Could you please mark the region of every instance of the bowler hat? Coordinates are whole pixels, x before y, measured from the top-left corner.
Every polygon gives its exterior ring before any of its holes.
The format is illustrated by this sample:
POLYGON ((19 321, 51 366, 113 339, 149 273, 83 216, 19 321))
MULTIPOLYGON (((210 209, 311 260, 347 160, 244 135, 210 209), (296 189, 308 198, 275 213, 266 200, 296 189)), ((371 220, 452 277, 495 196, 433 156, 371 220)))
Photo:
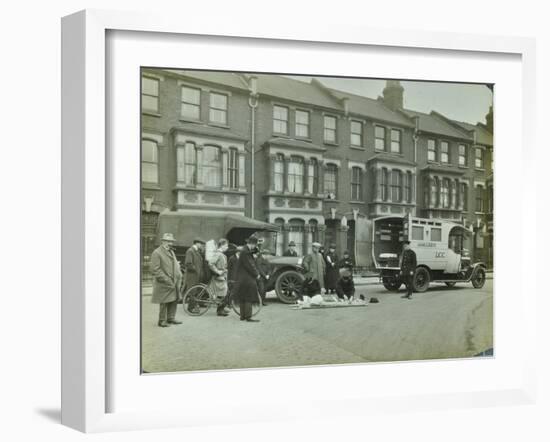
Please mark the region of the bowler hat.
POLYGON ((168 241, 175 242, 175 239, 173 234, 171 233, 164 233, 162 237, 162 241, 168 241))
POLYGON ((290 241, 288 245, 289 247, 293 246, 297 246, 296 245, 294 241, 290 241))
POLYGON ((193 242, 193 244, 195 244, 199 243, 204 245, 205 243, 205 241, 201 238, 195 238, 193 242))
POLYGON ((378 298, 374 297, 371 297, 369 301, 371 303, 379 303, 379 302, 378 298))
POLYGON ((336 248, 336 244, 334 243, 330 243, 329 246, 329 248, 334 248, 335 249, 336 248))
POLYGON ((312 245, 312 247, 315 247, 320 248, 321 246, 322 245, 318 242, 313 242, 312 245))

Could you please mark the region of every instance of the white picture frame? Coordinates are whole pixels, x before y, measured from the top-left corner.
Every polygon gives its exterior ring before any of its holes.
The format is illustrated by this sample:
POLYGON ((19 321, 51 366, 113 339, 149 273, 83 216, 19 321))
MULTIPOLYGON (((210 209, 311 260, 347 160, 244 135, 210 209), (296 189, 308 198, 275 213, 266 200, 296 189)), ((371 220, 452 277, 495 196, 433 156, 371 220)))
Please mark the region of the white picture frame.
MULTIPOLYGON (((385 30, 316 24, 298 28, 280 23, 271 26, 263 22, 224 23, 195 20, 182 25, 176 16, 94 10, 86 10, 63 18, 62 25, 62 301, 62 424, 87 432, 194 425, 207 425, 212 420, 198 412, 193 416, 180 412, 165 413, 160 410, 125 412, 109 412, 108 394, 112 386, 107 375, 111 356, 107 337, 110 313, 106 289, 108 285, 110 258, 108 251, 109 237, 109 165, 106 144, 107 95, 109 91, 106 76, 106 34, 111 31, 134 31, 201 36, 213 36, 293 42, 313 42, 322 44, 367 45, 382 48, 425 49, 447 51, 466 51, 476 53, 512 54, 521 57, 522 89, 521 154, 524 159, 522 171, 526 171, 534 156, 535 44, 533 39, 513 37, 385 30)), ((497 389, 480 389, 459 393, 449 393, 442 385, 425 394, 407 395, 391 394, 373 397, 339 398, 339 408, 343 413, 350 409, 356 413, 363 414, 382 409, 389 411, 533 403, 536 392, 535 369, 533 359, 535 339, 527 339, 522 353, 517 355, 522 365, 522 376, 497 389)), ((536 305, 534 279, 522 278, 519 300, 523 314, 513 326, 521 329, 522 336, 533 338, 535 331, 536 305)), ((533 209, 522 211, 520 226, 535 218, 536 194, 522 187, 520 191, 524 203, 533 209)), ((528 275, 527 258, 535 246, 521 240, 526 234, 525 229, 519 229, 521 275, 528 275)), ((250 421, 266 419, 266 412, 272 413, 270 419, 287 419, 289 414, 267 409, 265 413, 252 413, 250 421)), ((413 372, 417 363, 409 363, 400 369, 413 372)), ((251 410, 250 402, 239 405, 242 410, 251 410)), ((312 398, 313 407, 320 405, 320 399, 312 398)), ((344 367, 333 367, 331 371, 349 369, 344 367)), ((353 367, 355 373, 363 367, 353 367)), ((495 139, 499 143, 498 130, 495 139)))

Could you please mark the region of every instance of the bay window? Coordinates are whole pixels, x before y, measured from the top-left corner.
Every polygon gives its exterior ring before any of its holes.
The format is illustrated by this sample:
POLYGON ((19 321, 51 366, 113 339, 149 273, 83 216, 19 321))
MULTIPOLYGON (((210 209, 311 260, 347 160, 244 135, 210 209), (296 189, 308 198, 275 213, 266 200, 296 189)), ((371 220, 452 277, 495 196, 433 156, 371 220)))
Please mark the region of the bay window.
POLYGON ((202 172, 203 182, 205 186, 209 187, 222 188, 222 165, 221 150, 218 146, 205 145, 203 151, 203 157, 202 172))
POLYGON ((359 167, 352 167, 351 172, 351 200, 356 201, 362 201, 362 169, 359 167))
POLYGON ((337 192, 337 166, 334 164, 327 164, 326 169, 324 175, 324 190, 326 195, 333 194, 336 198, 337 192))
POLYGON ((289 164, 287 177, 288 191, 294 193, 303 193, 304 167, 304 160, 300 157, 291 157, 289 164))

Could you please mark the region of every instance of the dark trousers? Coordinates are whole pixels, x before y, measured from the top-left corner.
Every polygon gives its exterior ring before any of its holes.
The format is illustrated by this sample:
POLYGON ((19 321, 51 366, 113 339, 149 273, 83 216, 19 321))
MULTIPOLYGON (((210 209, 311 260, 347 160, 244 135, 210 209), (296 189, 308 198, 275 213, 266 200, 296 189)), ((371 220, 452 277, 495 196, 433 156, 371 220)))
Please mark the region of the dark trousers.
POLYGON ((258 291, 260 295, 262 302, 265 302, 266 296, 266 280, 262 277, 260 277, 257 281, 258 291))
POLYGON ((217 312, 219 313, 223 311, 230 303, 230 291, 228 290, 226 295, 221 302, 217 307, 217 312))
POLYGON ((170 321, 175 319, 176 312, 177 308, 177 301, 172 301, 174 302, 163 303, 159 304, 159 321, 170 321))
POLYGON ((406 274, 404 277, 404 282, 406 286, 407 290, 407 296, 412 296, 413 290, 413 283, 414 275, 406 274))
POLYGON ((240 301, 240 319, 244 320, 246 319, 250 319, 252 316, 252 303, 250 302, 244 301, 240 301))

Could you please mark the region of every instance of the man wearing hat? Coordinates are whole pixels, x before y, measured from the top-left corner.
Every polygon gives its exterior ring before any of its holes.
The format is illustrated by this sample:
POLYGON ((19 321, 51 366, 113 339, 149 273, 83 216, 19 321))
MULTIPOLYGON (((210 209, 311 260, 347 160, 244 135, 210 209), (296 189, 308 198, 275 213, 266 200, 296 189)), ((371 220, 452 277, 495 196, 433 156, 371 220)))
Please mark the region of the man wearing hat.
POLYGON ((413 287, 414 274, 416 270, 417 264, 417 259, 416 254, 410 247, 410 241, 404 241, 403 246, 403 251, 400 274, 407 288, 407 294, 401 297, 408 299, 412 299, 413 287))
MULTIPOLYGON (((185 269, 185 290, 187 290, 193 286, 202 282, 204 275, 204 265, 203 250, 205 246, 205 241, 200 238, 196 238, 193 242, 193 245, 186 251, 184 263, 185 269)), ((194 312, 197 308, 191 299, 188 307, 190 311, 194 312)))
POLYGON ((312 252, 303 258, 302 265, 304 269, 306 278, 309 278, 318 282, 320 291, 324 288, 324 282, 325 270, 326 266, 324 257, 320 252, 321 244, 315 241, 312 245, 312 252))
POLYGON ((345 268, 349 269, 352 273, 354 266, 354 262, 349 253, 350 252, 346 250, 343 254, 343 258, 340 260, 339 265, 340 269, 345 268))
POLYGON ((328 293, 334 294, 336 290, 336 283, 339 278, 339 268, 338 264, 339 260, 338 256, 336 252, 336 244, 332 242, 329 246, 329 252, 325 255, 326 267, 326 278, 325 285, 327 294, 328 293))
POLYGON ((234 291, 234 286, 237 278, 238 270, 238 261, 243 248, 242 246, 238 246, 234 254, 229 258, 228 263, 228 281, 229 297, 232 298, 234 291))
POLYGON ((283 256, 297 257, 298 255, 296 249, 296 245, 294 241, 290 241, 288 245, 288 249, 283 253, 283 256))
POLYGON ((163 327, 167 327, 171 324, 182 324, 175 319, 178 301, 182 295, 182 284, 183 276, 181 272, 180 266, 172 249, 175 240, 172 233, 165 233, 162 237, 160 246, 152 252, 150 262, 153 279, 153 286, 152 303, 159 304, 159 315, 158 326, 163 327))
POLYGON ((258 252, 257 246, 258 240, 256 237, 252 236, 247 239, 247 243, 243 248, 238 259, 238 269, 236 281, 234 287, 234 299, 240 303, 240 317, 241 321, 254 322, 260 322, 256 319, 252 319, 252 304, 258 302, 258 288, 257 281, 260 277, 253 254, 258 252))

